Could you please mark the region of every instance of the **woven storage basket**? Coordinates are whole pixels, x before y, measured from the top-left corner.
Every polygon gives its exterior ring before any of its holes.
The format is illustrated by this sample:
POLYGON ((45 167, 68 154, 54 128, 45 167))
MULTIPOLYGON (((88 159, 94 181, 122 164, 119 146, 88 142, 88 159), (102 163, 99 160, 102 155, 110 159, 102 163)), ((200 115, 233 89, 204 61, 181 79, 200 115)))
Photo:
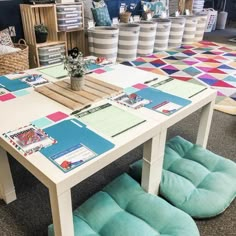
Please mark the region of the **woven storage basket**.
POLYGON ((120 22, 123 23, 129 23, 129 19, 131 15, 131 12, 124 12, 120 14, 120 22))
POLYGON ((16 52, 0 55, 0 75, 8 74, 10 73, 17 72, 29 69, 29 62, 28 51, 28 47, 25 41, 26 40, 21 39, 18 41, 19 42, 13 45, 17 48, 20 48, 21 50, 16 52))

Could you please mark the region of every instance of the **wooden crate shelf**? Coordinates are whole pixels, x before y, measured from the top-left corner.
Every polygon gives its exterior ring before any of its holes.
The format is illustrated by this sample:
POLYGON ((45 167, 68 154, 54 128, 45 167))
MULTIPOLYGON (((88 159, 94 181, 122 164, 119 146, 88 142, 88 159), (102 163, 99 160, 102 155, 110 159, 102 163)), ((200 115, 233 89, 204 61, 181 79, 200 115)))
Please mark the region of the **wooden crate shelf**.
POLYGON ((83 3, 79 2, 77 3, 70 3, 73 5, 77 4, 82 6, 82 27, 72 31, 58 31, 56 4, 40 4, 36 5, 24 4, 20 4, 20 8, 23 26, 24 33, 24 37, 26 41, 29 46, 29 56, 30 68, 40 67, 39 61, 38 48, 42 47, 51 46, 64 43, 65 44, 66 52, 72 48, 77 47, 85 54, 85 49, 84 42, 85 44, 84 33, 84 16, 83 3), (34 26, 39 24, 45 24, 48 28, 48 35, 47 42, 38 44, 36 43, 36 39, 34 30, 34 26))
POLYGON ((21 14, 24 32, 25 39, 28 44, 35 45, 36 43, 36 39, 34 31, 34 26, 40 24, 44 24, 48 29, 48 41, 58 41, 58 38, 56 30, 57 30, 56 17, 56 13, 55 4, 45 4, 47 5, 41 4, 40 6, 42 7, 34 7, 37 5, 20 4, 21 14))
POLYGON ((56 45, 65 43, 65 41, 48 41, 44 43, 39 43, 41 44, 37 43, 36 46, 38 48, 43 47, 56 45))
POLYGON ((62 32, 58 33, 59 40, 68 42, 67 43, 67 50, 70 50, 75 47, 78 47, 80 51, 82 51, 84 55, 85 53, 85 40, 84 31, 82 30, 78 30, 80 31, 76 31, 62 32))

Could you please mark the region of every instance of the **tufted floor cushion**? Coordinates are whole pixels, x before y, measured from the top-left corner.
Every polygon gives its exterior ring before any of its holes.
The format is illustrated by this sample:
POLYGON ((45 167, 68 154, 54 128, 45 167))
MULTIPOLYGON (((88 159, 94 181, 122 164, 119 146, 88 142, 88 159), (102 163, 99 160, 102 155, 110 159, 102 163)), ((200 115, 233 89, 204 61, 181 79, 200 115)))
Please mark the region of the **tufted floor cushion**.
MULTIPOLYGON (((160 236, 198 236, 199 232, 193 219, 184 212, 174 207, 161 198, 147 193, 142 189, 138 183, 127 174, 123 174, 105 187, 102 191, 98 192, 81 205, 78 209, 74 211, 74 228, 76 236, 160 236)), ((53 226, 49 225, 49 236, 53 235, 53 226)))
MULTIPOLYGON (((173 138, 166 144, 162 178, 160 186, 160 195, 162 196, 175 206, 196 218, 206 218, 216 216, 225 210, 236 196, 236 165, 234 162, 217 155, 197 145, 195 145, 178 136, 173 138)), ((131 176, 140 181, 141 177, 142 161, 138 161, 130 166, 131 176)))

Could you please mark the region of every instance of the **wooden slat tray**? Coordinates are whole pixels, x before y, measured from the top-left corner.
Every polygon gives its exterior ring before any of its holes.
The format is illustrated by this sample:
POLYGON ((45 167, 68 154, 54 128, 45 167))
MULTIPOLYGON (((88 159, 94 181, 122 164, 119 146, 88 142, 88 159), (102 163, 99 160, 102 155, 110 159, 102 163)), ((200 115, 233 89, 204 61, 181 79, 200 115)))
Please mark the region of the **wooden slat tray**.
POLYGON ((82 108, 87 105, 100 100, 117 94, 122 92, 122 88, 113 85, 96 79, 86 75, 85 84, 83 90, 77 91, 71 90, 70 85, 70 80, 65 80, 41 86, 35 89, 38 92, 64 105, 73 110, 82 108))

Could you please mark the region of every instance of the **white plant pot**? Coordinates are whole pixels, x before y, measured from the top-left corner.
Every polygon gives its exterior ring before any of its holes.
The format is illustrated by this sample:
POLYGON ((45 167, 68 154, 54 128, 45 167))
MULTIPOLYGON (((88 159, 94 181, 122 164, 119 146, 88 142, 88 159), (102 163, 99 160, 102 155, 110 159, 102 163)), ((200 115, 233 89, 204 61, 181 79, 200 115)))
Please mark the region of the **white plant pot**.
POLYGON ((75 77, 71 76, 70 80, 71 84, 71 89, 75 91, 79 91, 83 89, 85 82, 85 77, 75 77))

